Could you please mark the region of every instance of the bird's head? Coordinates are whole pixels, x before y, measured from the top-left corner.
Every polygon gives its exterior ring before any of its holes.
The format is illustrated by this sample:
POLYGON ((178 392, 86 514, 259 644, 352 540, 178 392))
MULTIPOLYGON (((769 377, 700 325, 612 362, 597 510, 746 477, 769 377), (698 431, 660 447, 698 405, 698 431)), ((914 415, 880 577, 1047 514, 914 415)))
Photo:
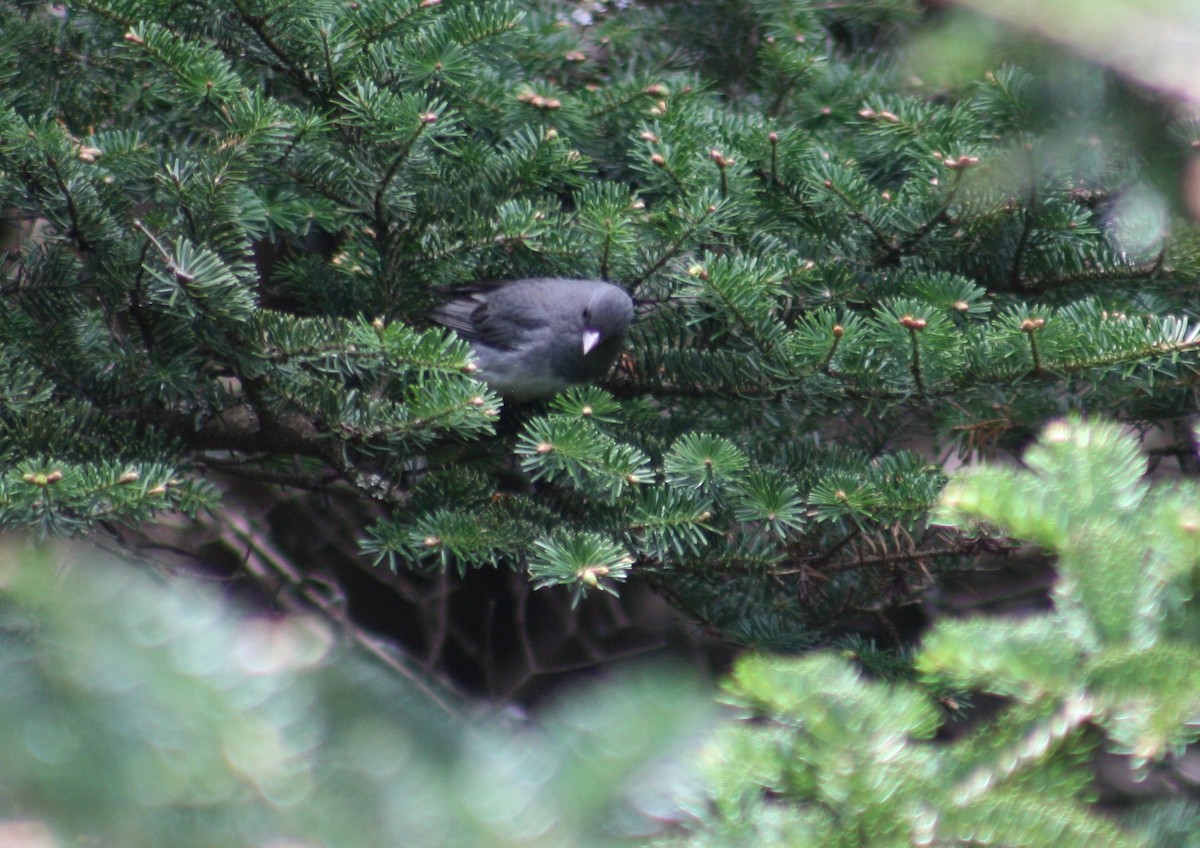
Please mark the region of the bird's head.
POLYGON ((632 301, 621 289, 611 286, 607 286, 593 294, 584 306, 581 315, 581 338, 582 352, 585 357, 607 340, 618 340, 624 337, 632 321, 634 312, 632 301))

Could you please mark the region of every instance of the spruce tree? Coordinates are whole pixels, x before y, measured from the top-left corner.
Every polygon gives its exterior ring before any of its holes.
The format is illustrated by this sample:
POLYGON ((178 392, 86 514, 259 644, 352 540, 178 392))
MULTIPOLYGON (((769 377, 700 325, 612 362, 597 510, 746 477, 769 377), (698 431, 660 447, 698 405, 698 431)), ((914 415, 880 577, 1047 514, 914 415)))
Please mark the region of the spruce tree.
POLYGON ((638 575, 713 635, 759 649, 797 649, 906 602, 981 544, 928 523, 948 454, 988 454, 1023 445, 1049 416, 1100 410, 1134 426, 1172 427, 1193 409, 1196 233, 1165 198, 1162 179, 1197 137, 1195 125, 1145 102, 1133 122, 1129 87, 1092 66, 1002 62, 969 79, 916 79, 901 49, 924 15, 912 2, 732 2, 578 5, 549 2, 238 0, 231 3, 87 0, 60 5, 1 3, 0 199, 5 219, 0 374, 0 522, 49 534, 105 533, 171 513, 228 515, 220 497, 240 480, 371 504, 339 533, 361 545, 362 568, 456 574, 493 566, 526 574, 537 587, 564 587, 574 603, 638 575), (427 322, 428 309, 459 283, 533 276, 603 277, 627 287, 640 304, 625 356, 606 380, 539 405, 506 403, 473 377, 468 346, 427 322), (1160 127, 1148 149, 1136 127, 1160 127))
MULTIPOLYGON (((1085 765, 1098 749, 1183 785, 1197 711, 1195 486, 1151 486, 1133 433, 1167 436, 1151 456, 1192 467, 1199 241, 1178 182, 1200 142, 1194 119, 1126 77, 1025 44, 992 47, 954 66, 945 47, 963 22, 911 0, 707 0, 635 3, 492 0, 76 0, 60 5, 0 0, 0 524, 7 529, 126 542, 141 535, 184 547, 200 525, 286 608, 319 608, 424 694, 397 687, 296 624, 246 624, 209 600, 90 562, 56 576, 47 555, 7 549, 0 563, 0 690, 0 841, 195 845, 251 841, 608 844, 630 834, 605 819, 629 777, 703 709, 692 688, 666 676, 578 701, 551 730, 481 720, 427 677, 450 673, 441 648, 493 607, 441 612, 403 657, 358 628, 321 562, 352 546, 360 569, 396 590, 389 615, 401 624, 451 583, 504 574, 575 606, 585 642, 605 638, 586 616, 637 578, 720 641, 752 649, 722 686, 732 719, 706 742, 698 803, 655 838, 675 845, 1186 844, 1200 815, 1190 800, 1138 807, 1120 821, 1098 809, 1085 765), (427 320, 431 308, 462 283, 539 276, 603 278, 624 286, 640 304, 626 352, 606 379, 539 404, 507 402, 475 378, 468 345, 427 320), (870 623, 902 643, 891 614, 976 555, 1011 551, 1022 538, 1057 557, 1052 609, 1020 619, 940 620, 919 646, 884 654, 856 630, 870 623), (1016 456, 1042 432, 1020 470, 994 468, 945 484, 952 461, 1016 456), (303 495, 319 527, 279 527, 263 515, 303 495), (982 694, 997 711, 954 733, 945 722, 982 694), (783 656, 837 639, 840 651, 783 656)), ((524 593, 513 602, 517 652, 537 654, 524 593)), ((474 661, 499 667, 489 644, 474 661)))

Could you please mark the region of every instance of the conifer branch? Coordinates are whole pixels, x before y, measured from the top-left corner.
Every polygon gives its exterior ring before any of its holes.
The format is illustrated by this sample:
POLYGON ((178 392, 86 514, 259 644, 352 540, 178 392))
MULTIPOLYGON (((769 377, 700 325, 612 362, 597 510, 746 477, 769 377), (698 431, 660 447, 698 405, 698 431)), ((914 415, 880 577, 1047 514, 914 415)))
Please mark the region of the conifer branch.
POLYGON ((290 54, 283 45, 276 41, 266 28, 268 17, 254 14, 239 0, 231 0, 231 4, 238 12, 239 19, 255 36, 260 44, 266 48, 277 60, 277 64, 273 66, 290 80, 304 93, 311 96, 317 93, 314 82, 303 68, 296 64, 290 54))
POLYGON ((706 220, 716 212, 716 207, 709 205, 699 219, 688 223, 688 227, 668 244, 659 254, 658 258, 653 261, 650 266, 634 276, 631 287, 635 289, 643 284, 679 254, 689 243, 692 237, 699 231, 706 220))
POLYGON ((233 511, 223 510, 213 518, 221 540, 231 551, 239 554, 242 566, 248 574, 270 591, 285 606, 302 613, 314 608, 341 629, 347 636, 390 670, 407 680, 448 716, 458 715, 457 709, 417 671, 418 664, 405 656, 396 646, 368 633, 349 617, 343 589, 327 581, 319 582, 306 575, 263 534, 255 529, 246 517, 233 511))
POLYGON ((1150 262, 1134 266, 1126 265, 1105 266, 1092 269, 1085 269, 1074 273, 1025 279, 1024 284, 1028 290, 1042 292, 1075 286, 1081 283, 1095 284, 1116 283, 1128 280, 1170 280, 1176 277, 1172 270, 1164 267, 1166 252, 1165 248, 1150 262))
POLYGON ((57 187, 65 200, 68 216, 71 224, 69 232, 65 234, 75 242, 80 251, 86 252, 90 251, 91 247, 85 234, 80 215, 73 192, 69 188, 64 178, 56 157, 49 154, 46 158, 46 162, 52 173, 57 187))
POLYGON ((1038 215, 1039 199, 1036 179, 1034 173, 1033 156, 1031 152, 1028 157, 1030 169, 1030 186, 1026 201, 1021 213, 1021 231, 1014 251, 1008 276, 1008 283, 1011 290, 1018 291, 1026 290, 1028 286, 1023 276, 1025 255, 1030 239, 1035 228, 1035 221, 1038 215))
POLYGON ((322 53, 325 63, 325 71, 328 81, 324 88, 330 98, 337 98, 340 88, 336 70, 330 48, 328 31, 323 26, 319 31, 322 53))
POLYGON ((424 133, 428 125, 436 121, 437 116, 431 112, 420 116, 419 122, 413 133, 392 156, 391 161, 384 172, 374 196, 373 206, 375 227, 378 232, 386 237, 391 231, 391 220, 384 207, 384 198, 389 187, 402 165, 406 162, 413 147, 424 133))
POLYGON ((848 211, 849 217, 853 220, 863 225, 874 238, 877 244, 885 252, 884 256, 890 256, 895 249, 896 245, 893 238, 887 235, 831 180, 826 179, 824 183, 824 188, 836 197, 848 211))
POLYGON ((894 254, 890 254, 882 264, 890 265, 903 256, 910 255, 935 228, 948 222, 949 218, 948 210, 956 199, 965 170, 960 168, 952 171, 953 175, 953 181, 950 187, 945 193, 943 199, 935 213, 926 220, 923 224, 913 231, 901 242, 894 247, 894 254))

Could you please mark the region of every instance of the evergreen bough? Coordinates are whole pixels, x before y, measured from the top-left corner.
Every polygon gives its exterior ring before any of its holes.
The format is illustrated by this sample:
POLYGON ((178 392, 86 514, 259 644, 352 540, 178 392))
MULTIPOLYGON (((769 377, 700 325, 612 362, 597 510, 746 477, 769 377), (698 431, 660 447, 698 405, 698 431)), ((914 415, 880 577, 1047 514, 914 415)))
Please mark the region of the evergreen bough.
POLYGON ((925 637, 915 657, 916 680, 867 677, 851 656, 825 651, 798 658, 751 656, 740 660, 725 687, 725 699, 743 715, 708 747, 707 762, 712 806, 702 828, 674 845, 885 846, 917 845, 1094 846, 1181 845, 1200 823, 1200 806, 1183 800, 1140 808, 1127 828, 1097 809, 1089 757, 1097 746, 1122 757, 1139 777, 1166 770, 1200 734, 1200 630, 1194 598, 1200 565, 1200 489, 1192 482, 1151 485, 1143 478, 1148 463, 1135 438, 1114 424, 1072 420, 1053 422, 1026 455, 1024 469, 983 468, 950 481, 936 518, 977 533, 1006 533, 1042 546, 1055 555, 1059 571, 1051 611, 1006 617, 940 620, 925 637), (955 693, 985 693, 1002 700, 999 712, 949 741, 934 739, 946 716, 958 710, 955 693))

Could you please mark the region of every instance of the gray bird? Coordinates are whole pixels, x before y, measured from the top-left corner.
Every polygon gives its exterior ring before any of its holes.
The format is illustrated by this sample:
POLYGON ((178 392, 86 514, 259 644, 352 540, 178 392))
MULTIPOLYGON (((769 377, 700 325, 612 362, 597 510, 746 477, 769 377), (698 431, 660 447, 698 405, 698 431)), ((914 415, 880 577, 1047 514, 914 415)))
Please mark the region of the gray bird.
POLYGON ((547 397, 572 385, 603 377, 619 351, 634 315, 633 301, 622 288, 604 281, 554 278, 532 278, 497 284, 484 284, 458 290, 461 295, 433 309, 432 320, 451 329, 471 344, 480 370, 478 374, 497 393, 517 400, 547 397))

